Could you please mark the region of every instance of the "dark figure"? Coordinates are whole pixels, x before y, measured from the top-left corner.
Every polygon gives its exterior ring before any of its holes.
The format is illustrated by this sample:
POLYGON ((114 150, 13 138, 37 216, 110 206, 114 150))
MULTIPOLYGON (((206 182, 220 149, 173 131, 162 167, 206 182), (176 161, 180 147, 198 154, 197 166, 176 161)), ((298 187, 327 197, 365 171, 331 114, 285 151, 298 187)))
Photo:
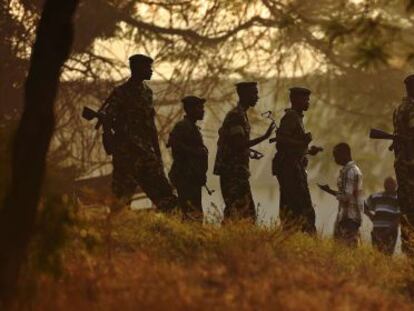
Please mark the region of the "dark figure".
POLYGON ((365 203, 364 210, 365 214, 369 217, 373 224, 373 229, 371 233, 372 241, 372 245, 381 252, 388 255, 392 255, 394 252, 398 235, 400 216, 400 211, 398 203, 397 190, 397 183, 392 177, 388 177, 384 183, 384 192, 375 193, 369 196, 365 203))
POLYGON ((356 164, 352 159, 351 149, 349 145, 345 143, 340 143, 334 147, 333 154, 336 164, 342 166, 337 182, 338 190, 333 190, 327 185, 318 185, 322 190, 336 197, 338 201, 338 212, 334 229, 334 238, 338 241, 350 247, 355 247, 358 245, 359 235, 359 230, 361 223, 361 214, 363 206, 363 200, 362 195, 363 191, 362 186, 362 173, 356 164))
POLYGON ((308 186, 306 169, 307 163, 307 154, 316 155, 322 148, 313 146, 309 149, 309 144, 312 140, 311 133, 305 131, 303 122, 304 112, 308 110, 310 105, 309 101, 310 97, 311 91, 305 88, 298 87, 290 88, 290 96, 291 108, 286 110, 276 134, 276 144, 277 152, 273 160, 272 171, 278 180, 280 188, 280 210, 279 215, 282 225, 285 229, 300 228, 301 231, 313 234, 316 232, 315 223, 315 214, 308 186))
POLYGON ((118 199, 113 208, 118 209, 129 203, 138 185, 161 211, 171 211, 177 204, 177 199, 173 194, 172 189, 165 175, 159 145, 156 126, 154 121, 155 113, 153 102, 153 91, 145 84, 144 80, 150 80, 152 75, 152 67, 153 59, 140 54, 129 57, 131 73, 131 78, 121 85, 115 88, 101 109, 101 112, 105 114, 107 120, 104 129, 106 135, 111 137, 111 152, 113 156, 113 192, 118 199))
POLYGON ((172 149, 173 162, 169 176, 171 181, 176 188, 178 193, 178 198, 185 218, 203 222, 202 197, 202 188, 206 183, 206 174, 208 167, 208 151, 203 142, 202 136, 199 128, 195 123, 204 118, 204 103, 207 100, 193 96, 188 96, 182 99, 184 110, 186 114, 183 119, 176 124, 171 133, 168 144, 172 149))
POLYGON ((414 75, 410 75, 404 80, 406 88, 406 96, 394 112, 394 116, 393 120, 394 126, 394 134, 398 137, 394 142, 395 161, 394 165, 398 186, 398 198, 401 211, 401 233, 402 251, 410 257, 414 257, 414 178, 414 75))
POLYGON ((220 184, 223 197, 225 203, 224 216, 224 220, 240 218, 256 221, 256 210, 251 191, 249 180, 250 175, 249 166, 249 162, 250 148, 269 138, 275 127, 273 122, 264 135, 250 141, 250 126, 247 114, 249 108, 256 106, 259 98, 257 86, 257 82, 244 82, 236 84, 236 88, 239 99, 238 105, 227 113, 222 126, 219 131, 218 147, 214 170, 214 174, 220 175, 220 184))

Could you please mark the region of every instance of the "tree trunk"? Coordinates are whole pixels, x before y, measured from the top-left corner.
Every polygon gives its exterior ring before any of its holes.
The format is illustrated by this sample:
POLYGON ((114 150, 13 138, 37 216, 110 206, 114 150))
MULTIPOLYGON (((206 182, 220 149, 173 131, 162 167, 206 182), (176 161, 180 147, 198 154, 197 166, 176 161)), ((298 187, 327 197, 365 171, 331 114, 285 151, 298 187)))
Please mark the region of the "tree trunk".
POLYGON ((20 268, 26 257, 27 249, 34 225, 45 169, 46 157, 54 127, 54 103, 58 88, 61 69, 70 52, 73 39, 73 28, 72 19, 79 0, 46 0, 36 34, 36 41, 33 47, 29 72, 25 85, 24 109, 14 141, 12 160, 12 175, 11 184, 0 212, 0 299, 4 302, 10 301, 16 291, 20 268))

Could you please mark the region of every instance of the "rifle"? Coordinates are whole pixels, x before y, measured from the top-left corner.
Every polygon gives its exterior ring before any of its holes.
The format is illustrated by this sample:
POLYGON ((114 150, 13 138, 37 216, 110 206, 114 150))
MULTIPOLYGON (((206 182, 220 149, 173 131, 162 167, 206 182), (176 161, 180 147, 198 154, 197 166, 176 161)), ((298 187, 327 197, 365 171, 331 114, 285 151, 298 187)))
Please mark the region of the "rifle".
POLYGON ((389 148, 387 148, 391 151, 395 150, 400 145, 402 144, 406 147, 402 150, 405 150, 405 159, 411 161, 414 157, 414 151, 413 141, 414 139, 411 137, 397 135, 388 133, 384 131, 377 129, 372 129, 371 128, 369 138, 373 139, 392 140, 393 141, 389 148))
POLYGON ((391 134, 379 129, 372 128, 370 131, 369 136, 369 138, 374 139, 387 140, 391 140, 393 141, 391 145, 388 147, 389 151, 393 151, 395 148, 395 140, 398 138, 397 135, 391 134))
POLYGON ((82 118, 87 119, 85 120, 90 121, 96 118, 98 121, 96 125, 95 124, 95 129, 99 129, 103 124, 105 120, 105 114, 99 111, 96 111, 86 106, 83 109, 82 114, 82 118))
POLYGON ((90 108, 85 106, 83 109, 82 114, 82 118, 86 119, 86 120, 90 121, 96 118, 98 120, 95 126, 96 131, 97 130, 103 125, 104 129, 103 136, 102 135, 103 140, 103 144, 105 151, 110 156, 113 152, 115 142, 114 139, 114 135, 111 129, 106 125, 107 123, 106 116, 103 112, 99 111, 94 111, 94 110, 90 108))
POLYGON ((384 131, 377 129, 374 128, 370 130, 369 137, 372 139, 390 140, 394 140, 398 137, 396 135, 388 133, 384 131))

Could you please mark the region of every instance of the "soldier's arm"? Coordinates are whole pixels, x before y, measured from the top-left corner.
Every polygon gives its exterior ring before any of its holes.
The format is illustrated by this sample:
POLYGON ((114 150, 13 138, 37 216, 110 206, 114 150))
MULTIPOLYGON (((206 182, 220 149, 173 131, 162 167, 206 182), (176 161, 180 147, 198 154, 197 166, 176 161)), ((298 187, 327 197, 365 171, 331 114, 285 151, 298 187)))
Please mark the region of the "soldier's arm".
POLYGON ((229 130, 231 139, 231 143, 236 149, 240 150, 244 150, 252 147, 260 143, 269 138, 271 134, 275 127, 274 123, 271 124, 265 134, 257 138, 250 140, 247 139, 247 134, 242 126, 243 122, 242 118, 236 117, 232 123, 233 123, 229 130))
POLYGON ((249 148, 254 146, 262 142, 270 137, 273 131, 276 127, 276 125, 273 121, 268 128, 265 134, 255 139, 249 141, 247 147, 249 148))
POLYGON ((202 148, 193 146, 186 141, 187 134, 189 129, 186 129, 182 126, 178 125, 172 131, 170 136, 168 145, 173 148, 181 152, 196 156, 204 155, 207 151, 205 147, 202 148))
POLYGON ((155 124, 155 120, 153 120, 153 125, 151 131, 151 136, 152 142, 155 152, 157 155, 157 156, 161 158, 161 153, 159 143, 158 134, 157 129, 155 124))
POLYGON ((99 112, 101 112, 105 115, 105 119, 103 122, 103 126, 104 130, 109 130, 113 128, 113 125, 118 116, 119 102, 121 101, 120 96, 120 94, 117 88, 115 88, 104 102, 100 109, 99 108, 99 112))
POLYGON ((406 155, 407 161, 411 162, 413 165, 414 159, 414 111, 409 111, 408 116, 408 128, 409 134, 408 132, 409 137, 407 138, 405 143, 406 145, 406 155))

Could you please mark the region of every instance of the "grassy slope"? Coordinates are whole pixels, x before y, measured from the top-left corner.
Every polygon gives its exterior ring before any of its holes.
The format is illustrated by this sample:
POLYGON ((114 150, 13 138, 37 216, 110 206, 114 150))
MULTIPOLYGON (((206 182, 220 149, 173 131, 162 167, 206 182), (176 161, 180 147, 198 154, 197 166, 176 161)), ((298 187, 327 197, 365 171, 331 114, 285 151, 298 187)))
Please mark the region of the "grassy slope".
POLYGON ((268 230, 241 223, 231 225, 221 228, 180 223, 176 218, 148 213, 126 211, 118 215, 113 224, 112 256, 109 261, 102 227, 103 223, 102 216, 97 213, 84 215, 72 233, 73 240, 65 250, 64 275, 58 282, 47 276, 38 277, 38 294, 33 305, 33 310, 235 310, 414 310, 414 305, 409 297, 414 278, 414 273, 403 258, 388 259, 367 247, 350 250, 336 245, 330 240, 313 239, 300 234, 288 236, 281 233, 276 229, 268 230))

